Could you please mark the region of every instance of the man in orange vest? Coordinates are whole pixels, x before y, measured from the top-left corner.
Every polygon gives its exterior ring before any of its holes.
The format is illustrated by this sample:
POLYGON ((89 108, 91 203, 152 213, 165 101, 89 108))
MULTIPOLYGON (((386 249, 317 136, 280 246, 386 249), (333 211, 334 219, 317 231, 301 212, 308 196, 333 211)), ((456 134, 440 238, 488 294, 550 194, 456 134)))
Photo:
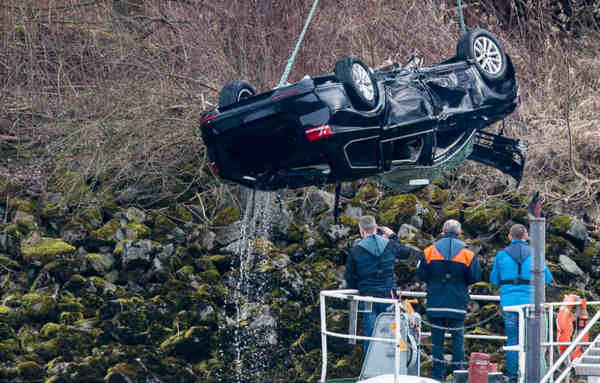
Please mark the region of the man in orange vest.
POLYGON ((425 249, 423 259, 419 262, 418 269, 419 276, 427 285, 427 306, 426 313, 431 326, 431 337, 433 345, 433 379, 443 381, 446 376, 444 358, 444 332, 448 329, 452 335, 452 364, 451 371, 464 368, 464 322, 466 315, 469 298, 468 286, 480 280, 482 272, 478 259, 473 252, 468 249, 466 244, 457 239, 462 233, 461 223, 451 218, 444 223, 442 231, 442 238, 425 249))

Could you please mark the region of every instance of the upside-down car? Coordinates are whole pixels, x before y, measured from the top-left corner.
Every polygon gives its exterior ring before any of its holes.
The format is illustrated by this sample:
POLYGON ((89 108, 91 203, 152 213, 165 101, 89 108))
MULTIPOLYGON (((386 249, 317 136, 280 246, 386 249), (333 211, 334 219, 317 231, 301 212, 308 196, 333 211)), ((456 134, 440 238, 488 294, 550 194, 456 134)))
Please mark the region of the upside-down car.
POLYGON ((221 178, 259 190, 272 190, 343 182, 371 176, 379 176, 384 184, 406 191, 422 187, 446 170, 456 168, 465 160, 474 160, 496 168, 520 181, 524 165, 524 146, 521 141, 484 131, 488 127, 512 113, 519 106, 519 87, 510 58, 494 35, 482 29, 473 29, 459 39, 455 56, 437 65, 427 66, 393 64, 374 71, 356 56, 345 57, 336 62, 333 74, 312 78, 307 76, 301 81, 260 94, 246 81, 231 80, 220 90, 219 105, 203 115, 200 127, 212 168, 221 178))

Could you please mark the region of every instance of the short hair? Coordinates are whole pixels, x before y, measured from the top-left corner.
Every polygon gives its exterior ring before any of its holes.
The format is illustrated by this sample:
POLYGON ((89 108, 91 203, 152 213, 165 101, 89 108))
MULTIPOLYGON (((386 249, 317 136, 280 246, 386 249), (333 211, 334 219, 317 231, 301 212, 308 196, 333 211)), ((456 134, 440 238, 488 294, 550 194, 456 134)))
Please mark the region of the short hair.
POLYGON ((524 225, 520 224, 515 224, 511 226, 510 233, 509 233, 513 240, 522 240, 525 236, 527 234, 527 230, 524 225))
POLYGON ((377 225, 374 217, 370 215, 360 216, 358 223, 359 227, 363 230, 368 233, 373 233, 376 231, 377 225))
POLYGON ((445 221, 442 231, 447 234, 454 234, 458 235, 460 234, 462 230, 461 225, 459 221, 452 219, 448 219, 450 220, 445 221))

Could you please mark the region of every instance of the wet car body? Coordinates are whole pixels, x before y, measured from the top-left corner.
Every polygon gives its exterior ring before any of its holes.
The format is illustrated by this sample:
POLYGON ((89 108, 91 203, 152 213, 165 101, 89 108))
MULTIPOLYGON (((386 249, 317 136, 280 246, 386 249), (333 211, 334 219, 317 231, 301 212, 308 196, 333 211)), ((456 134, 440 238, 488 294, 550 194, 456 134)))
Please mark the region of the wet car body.
MULTIPOLYGON (((360 80, 355 85, 342 80, 337 74, 304 79, 297 83, 243 99, 228 105, 220 105, 204 115, 200 128, 213 169, 221 178, 259 190, 272 190, 344 182, 377 175, 386 185, 406 191, 426 185, 441 172, 458 167, 467 158, 499 169, 520 181, 524 164, 523 146, 521 141, 483 131, 512 113, 519 105, 518 84, 510 58, 506 55, 504 74, 491 82, 483 76, 473 59, 457 56, 442 63, 427 67, 400 68, 397 64, 368 74, 373 86, 367 96, 373 96, 370 104, 358 98, 354 88, 361 87, 360 80)), ((361 63, 354 57, 349 63, 361 63)))

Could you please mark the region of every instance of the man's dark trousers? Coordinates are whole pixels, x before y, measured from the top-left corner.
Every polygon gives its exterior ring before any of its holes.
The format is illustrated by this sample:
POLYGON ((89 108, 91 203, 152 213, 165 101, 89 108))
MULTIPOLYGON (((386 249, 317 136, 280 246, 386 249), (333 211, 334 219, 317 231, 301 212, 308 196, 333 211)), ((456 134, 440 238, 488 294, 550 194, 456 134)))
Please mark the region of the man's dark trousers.
POLYGON ((431 338, 433 345, 433 371, 432 375, 433 379, 440 381, 444 381, 446 375, 446 364, 444 360, 444 343, 446 328, 455 329, 459 330, 448 330, 452 337, 452 364, 448 372, 458 369, 464 369, 464 321, 459 319, 443 318, 430 318, 429 320, 432 325, 431 332, 431 338))

